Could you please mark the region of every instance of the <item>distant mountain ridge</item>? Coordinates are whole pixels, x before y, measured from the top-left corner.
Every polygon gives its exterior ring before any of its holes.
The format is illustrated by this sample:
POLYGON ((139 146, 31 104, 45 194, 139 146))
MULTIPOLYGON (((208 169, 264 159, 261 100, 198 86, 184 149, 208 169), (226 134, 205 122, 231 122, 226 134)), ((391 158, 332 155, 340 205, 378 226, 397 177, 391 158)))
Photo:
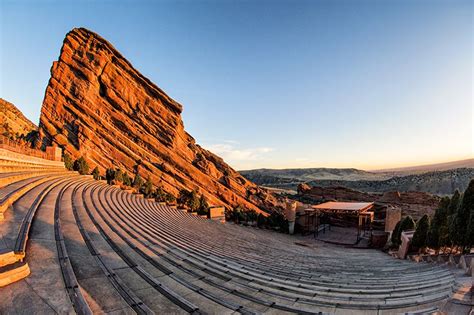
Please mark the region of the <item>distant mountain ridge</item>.
POLYGON ((389 177, 382 173, 377 173, 351 168, 299 168, 295 169, 259 169, 238 171, 244 176, 250 178, 269 178, 267 179, 276 178, 286 181, 287 180, 296 180, 296 182, 302 182, 319 179, 336 180, 381 180, 386 179, 389 177))
POLYGON ((260 185, 275 188, 296 190, 297 186, 302 183, 306 183, 312 186, 329 187, 345 187, 366 192, 411 191, 420 191, 440 195, 452 194, 456 189, 464 190, 469 182, 474 176, 474 166, 446 169, 450 166, 465 165, 470 166, 474 159, 406 168, 376 171, 367 171, 355 169, 314 168, 304 169, 262 169, 241 171, 242 176, 260 185), (434 169, 439 168, 439 170, 423 171, 425 169, 434 169))
POLYGON ((370 171, 373 173, 392 173, 400 175, 404 174, 406 175, 410 174, 426 172, 435 171, 441 171, 459 168, 474 168, 474 158, 470 158, 472 159, 467 159, 447 162, 432 164, 421 165, 405 167, 376 170, 370 171))
POLYGON ((386 180, 363 180, 355 181, 333 180, 319 180, 308 182, 309 185, 323 187, 329 187, 340 186, 366 192, 378 192, 399 191, 401 192, 416 191, 426 192, 437 195, 450 195, 457 189, 463 192, 467 187, 470 180, 474 178, 474 168, 458 168, 452 170, 428 172, 426 173, 403 176, 396 176, 386 180))

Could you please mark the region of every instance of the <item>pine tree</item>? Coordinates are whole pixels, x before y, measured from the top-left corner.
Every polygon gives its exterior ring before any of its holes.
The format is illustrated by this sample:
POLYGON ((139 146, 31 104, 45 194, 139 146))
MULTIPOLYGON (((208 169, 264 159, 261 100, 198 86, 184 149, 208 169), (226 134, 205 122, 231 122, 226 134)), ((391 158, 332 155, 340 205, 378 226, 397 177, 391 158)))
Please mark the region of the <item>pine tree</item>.
POLYGON ((87 175, 89 172, 89 166, 87 163, 87 162, 84 157, 80 156, 74 163, 73 168, 74 170, 79 172, 79 174, 83 175, 87 175))
POLYGON ((133 182, 133 187, 139 190, 140 190, 143 185, 143 180, 139 174, 136 174, 134 179, 133 182))
POLYGON ((416 230, 413 236, 412 243, 413 246, 418 248, 421 249, 427 246, 427 238, 430 226, 430 221, 428 215, 425 214, 417 223, 416 226, 416 230))
POLYGON ((403 231, 411 230, 415 228, 416 224, 411 216, 406 216, 405 218, 398 222, 392 234, 391 240, 393 245, 398 247, 401 243, 401 235, 403 231))
POLYGON ((441 199, 433 217, 428 235, 428 240, 427 245, 431 248, 438 250, 442 246, 447 245, 449 238, 449 229, 447 217, 447 213, 450 202, 449 197, 445 197, 441 199))
POLYGON ((209 205, 207 201, 207 200, 204 195, 201 195, 199 202, 198 214, 201 215, 208 215, 209 211, 209 205))
POLYGON ((114 179, 115 177, 115 170, 113 168, 109 168, 107 169, 106 170, 106 179, 108 184, 110 185, 114 179))
POLYGON ((73 170, 73 166, 74 164, 72 159, 70 155, 66 153, 64 153, 63 158, 64 165, 66 169, 71 171, 73 170))
POLYGON ((194 190, 190 193, 187 205, 191 211, 191 212, 195 212, 199 209, 200 205, 200 200, 196 191, 194 190))
POLYGON ((447 215, 450 216, 456 213, 459 207, 460 202, 461 198, 461 193, 456 189, 450 200, 448 207, 447 215))
POLYGON ((116 168, 114 172, 114 180, 117 182, 123 182, 123 173, 121 169, 120 168, 116 168))
POLYGON ((153 185, 150 179, 148 178, 144 185, 143 184, 140 190, 140 191, 146 198, 150 197, 153 191, 153 185))
POLYGON ((172 194, 167 192, 165 192, 165 202, 170 203, 174 203, 176 201, 176 197, 172 194))
POLYGON ((182 208, 186 205, 187 205, 189 197, 190 192, 185 189, 181 189, 179 193, 177 198, 177 202, 179 207, 182 208))
POLYGON ((132 186, 132 181, 129 175, 127 174, 129 173, 124 172, 122 176, 123 184, 126 186, 130 186, 128 187, 132 186))
POLYGON ((401 235, 400 227, 401 223, 401 219, 396 225, 393 231, 392 232, 391 239, 391 243, 395 246, 399 246, 401 243, 400 235, 401 235))
MULTIPOLYGON (((459 245, 464 248, 471 245, 471 236, 472 232, 468 229, 468 225, 470 221, 472 214, 474 206, 474 180, 471 180, 463 195, 463 197, 458 211, 456 217, 455 222, 456 234, 459 235, 459 245)), ((470 224, 470 228, 474 225, 470 224)))
POLYGON ((455 220, 460 203, 462 196, 459 190, 456 190, 451 198, 450 203, 448 207, 448 211, 447 215, 449 238, 449 242, 448 242, 450 246, 455 245, 459 242, 458 241, 459 237, 456 236, 456 233, 455 220))
POLYGON ((155 191, 154 196, 156 201, 159 202, 165 202, 166 194, 164 190, 160 187, 158 187, 155 191))
POLYGON ((267 223, 266 217, 261 213, 259 213, 257 217, 257 225, 258 227, 262 227, 266 225, 267 223))
POLYGON ((100 173, 98 168, 97 166, 93 169, 92 174, 92 175, 95 180, 99 180, 100 178, 100 173))
POLYGON ((469 248, 471 248, 474 244, 474 204, 472 208, 471 206, 469 225, 468 223, 467 246, 469 248))

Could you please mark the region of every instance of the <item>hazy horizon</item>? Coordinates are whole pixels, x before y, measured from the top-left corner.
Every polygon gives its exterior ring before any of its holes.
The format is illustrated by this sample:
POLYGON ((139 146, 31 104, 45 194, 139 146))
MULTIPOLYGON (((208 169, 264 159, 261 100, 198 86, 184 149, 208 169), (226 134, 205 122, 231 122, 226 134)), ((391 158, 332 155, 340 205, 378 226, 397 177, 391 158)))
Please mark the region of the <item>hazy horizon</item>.
POLYGON ((473 41, 472 4, 468 1, 340 1, 226 1, 134 2, 126 1, 93 3, 86 1, 71 3, 55 2, 1 1, 0 62, 0 96, 15 105, 31 120, 37 124, 51 65, 58 57, 65 34, 73 28, 82 26, 96 32, 109 41, 140 71, 184 107, 183 118, 186 129, 202 146, 221 156, 235 169, 331 167, 371 170, 447 162, 472 158, 474 154, 472 63, 473 41))

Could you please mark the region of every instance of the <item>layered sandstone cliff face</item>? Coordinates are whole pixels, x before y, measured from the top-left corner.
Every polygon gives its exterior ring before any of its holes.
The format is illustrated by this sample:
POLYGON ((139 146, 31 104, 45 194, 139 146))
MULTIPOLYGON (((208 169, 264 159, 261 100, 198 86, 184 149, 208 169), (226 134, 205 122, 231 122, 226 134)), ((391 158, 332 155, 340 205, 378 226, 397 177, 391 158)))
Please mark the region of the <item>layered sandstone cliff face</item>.
POLYGON ((92 167, 97 165, 103 175, 107 167, 119 167, 133 174, 137 169, 142 177, 151 179, 153 183, 176 196, 181 188, 196 189, 209 199, 210 204, 223 205, 229 208, 239 205, 256 211, 273 209, 277 202, 274 196, 244 178, 230 167, 219 157, 197 145, 192 137, 186 132, 181 118, 182 106, 140 73, 109 43, 98 35, 86 29, 80 28, 71 30, 66 36, 58 61, 53 63, 50 80, 46 90, 40 117, 40 132, 44 146, 54 142, 75 158, 83 155, 92 167))
POLYGON ((31 131, 37 130, 37 126, 24 116, 18 108, 13 104, 1 98, 0 99, 0 135, 10 136, 16 138, 23 136, 27 136, 31 131))

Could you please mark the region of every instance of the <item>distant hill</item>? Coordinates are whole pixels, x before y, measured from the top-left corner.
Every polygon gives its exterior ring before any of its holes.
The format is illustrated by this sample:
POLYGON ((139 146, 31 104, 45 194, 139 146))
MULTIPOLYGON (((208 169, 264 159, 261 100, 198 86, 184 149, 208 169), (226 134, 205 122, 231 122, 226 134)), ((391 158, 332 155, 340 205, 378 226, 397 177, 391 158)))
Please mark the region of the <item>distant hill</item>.
POLYGON ((30 132, 38 129, 38 127, 34 124, 22 114, 20 110, 13 104, 1 98, 0 99, 0 134, 5 136, 17 138, 28 135, 30 132))
POLYGON ((261 185, 268 185, 283 184, 287 185, 295 184, 296 186, 300 183, 316 180, 382 180, 387 179, 391 176, 381 173, 377 173, 351 168, 303 168, 299 169, 260 169, 239 171, 244 177, 261 185))
POLYGON ((437 168, 443 169, 452 165, 470 165, 470 160, 466 160, 455 162, 424 166, 409 168, 371 172, 354 169, 334 169, 322 168, 300 169, 285 169, 281 170, 263 169, 241 171, 242 175, 252 181, 260 185, 274 188, 296 190, 298 184, 307 183, 312 186, 328 187, 333 186, 339 186, 367 192, 406 191, 420 191, 440 195, 452 194, 457 189, 464 190, 471 179, 474 179, 474 167, 467 167, 444 170, 432 171, 427 171, 423 172, 422 169, 437 168))
POLYGON ((451 170, 429 172, 425 173, 403 176, 396 176, 386 180, 361 180, 357 181, 339 180, 317 180, 307 183, 312 186, 329 187, 340 186, 366 192, 377 192, 398 191, 402 192, 413 191, 417 191, 426 192, 437 195, 450 195, 457 189, 464 191, 467 187, 470 180, 474 178, 474 168, 459 168, 451 170))
POLYGON ((468 159, 448 162, 442 163, 423 165, 414 166, 398 168, 384 169, 372 171, 374 173, 378 173, 400 175, 409 175, 413 174, 420 173, 435 171, 442 171, 460 168, 474 168, 474 158, 468 159))

